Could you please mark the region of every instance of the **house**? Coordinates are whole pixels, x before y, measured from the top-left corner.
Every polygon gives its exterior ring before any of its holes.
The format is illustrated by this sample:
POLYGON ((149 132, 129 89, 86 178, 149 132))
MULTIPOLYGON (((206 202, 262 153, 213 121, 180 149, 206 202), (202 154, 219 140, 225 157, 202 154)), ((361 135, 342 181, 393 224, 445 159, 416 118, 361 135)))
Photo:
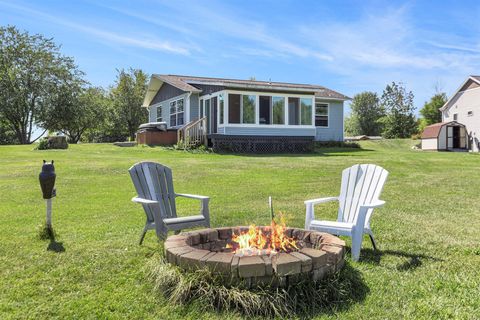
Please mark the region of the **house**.
MULTIPOLYGON (((217 148, 223 147, 237 149, 247 148, 274 149, 280 152, 292 146, 319 141, 344 141, 343 121, 344 109, 343 102, 350 99, 344 95, 319 85, 297 84, 265 81, 228 79, 188 76, 155 74, 151 76, 143 106, 149 110, 149 122, 166 122, 167 130, 177 130, 179 139, 185 139, 189 141, 200 132, 217 148)), ((197 141, 204 141, 200 137, 197 141)))
MULTIPOLYGON (((480 76, 469 76, 463 83, 456 92, 445 104, 440 110, 442 113, 442 121, 443 125, 446 129, 445 133, 446 137, 439 137, 438 146, 445 142, 445 149, 449 150, 454 149, 464 149, 479 152, 480 136, 480 76)), ((423 139, 422 144, 423 147, 423 139)))

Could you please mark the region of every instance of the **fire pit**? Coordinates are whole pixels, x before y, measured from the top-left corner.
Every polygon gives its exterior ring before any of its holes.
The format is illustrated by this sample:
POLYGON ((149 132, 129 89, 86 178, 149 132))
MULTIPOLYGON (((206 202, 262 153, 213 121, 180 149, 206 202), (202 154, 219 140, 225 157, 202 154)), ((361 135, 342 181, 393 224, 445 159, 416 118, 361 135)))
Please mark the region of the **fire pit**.
POLYGON ((234 279, 244 280, 248 285, 265 284, 274 284, 280 286, 285 286, 303 280, 319 280, 341 268, 344 264, 345 242, 337 237, 324 233, 295 228, 287 228, 283 225, 278 225, 273 222, 271 226, 229 227, 198 230, 171 236, 165 241, 165 248, 167 261, 186 270, 191 271, 206 267, 212 271, 234 279))

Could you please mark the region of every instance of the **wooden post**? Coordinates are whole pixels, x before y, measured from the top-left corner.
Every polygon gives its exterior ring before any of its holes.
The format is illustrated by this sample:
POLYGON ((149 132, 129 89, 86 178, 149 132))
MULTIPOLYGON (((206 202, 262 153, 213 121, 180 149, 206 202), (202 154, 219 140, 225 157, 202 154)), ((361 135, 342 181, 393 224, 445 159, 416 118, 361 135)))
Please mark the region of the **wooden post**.
POLYGON ((272 201, 272 197, 270 195, 269 197, 269 203, 270 211, 271 221, 275 220, 274 219, 274 213, 272 201))

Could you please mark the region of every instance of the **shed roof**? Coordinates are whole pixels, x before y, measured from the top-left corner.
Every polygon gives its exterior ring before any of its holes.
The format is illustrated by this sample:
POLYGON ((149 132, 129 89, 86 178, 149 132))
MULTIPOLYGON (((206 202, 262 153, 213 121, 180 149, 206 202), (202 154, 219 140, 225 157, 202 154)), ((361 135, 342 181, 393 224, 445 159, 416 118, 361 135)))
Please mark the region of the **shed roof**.
POLYGON ((427 139, 438 138, 440 131, 442 127, 447 125, 450 126, 458 126, 465 127, 464 125, 459 123, 455 121, 450 121, 452 122, 446 122, 436 123, 426 127, 424 129, 421 136, 422 139, 427 139))

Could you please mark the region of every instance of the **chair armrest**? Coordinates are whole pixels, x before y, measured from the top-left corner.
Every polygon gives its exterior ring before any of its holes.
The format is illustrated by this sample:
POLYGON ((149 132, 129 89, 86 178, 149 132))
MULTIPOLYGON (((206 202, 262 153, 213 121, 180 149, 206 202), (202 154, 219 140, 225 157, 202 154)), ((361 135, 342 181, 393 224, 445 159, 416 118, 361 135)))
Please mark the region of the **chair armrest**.
POLYGON ((202 200, 209 199, 209 197, 207 196, 195 195, 189 194, 185 194, 177 193, 174 195, 187 198, 202 200))
POLYGON ((133 197, 131 200, 132 202, 144 204, 157 204, 158 202, 159 201, 150 200, 138 197, 133 197))
POLYGON ((386 202, 382 200, 378 200, 372 203, 366 204, 361 205, 361 207, 370 208, 375 208, 382 207, 385 203, 386 202))
POLYGON ((338 197, 324 197, 326 198, 321 198, 315 199, 304 201, 304 204, 317 204, 324 203, 332 201, 338 201, 338 197))
POLYGON ((187 198, 200 200, 201 202, 200 214, 204 216, 205 217, 206 227, 210 227, 209 207, 209 203, 210 197, 206 196, 197 195, 185 194, 176 193, 175 196, 178 196, 187 198))

